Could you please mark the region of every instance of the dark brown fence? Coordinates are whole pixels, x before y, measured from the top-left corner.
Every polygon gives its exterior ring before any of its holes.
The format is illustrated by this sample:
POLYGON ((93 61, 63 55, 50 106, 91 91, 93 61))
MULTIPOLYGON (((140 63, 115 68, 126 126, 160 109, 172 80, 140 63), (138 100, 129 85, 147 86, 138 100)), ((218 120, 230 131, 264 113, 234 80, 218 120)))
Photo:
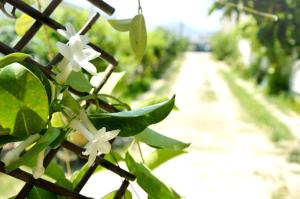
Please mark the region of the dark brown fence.
MULTIPOLYGON (((70 190, 58 185, 43 179, 34 179, 31 174, 20 169, 17 169, 9 173, 5 172, 5 165, 0 161, 0 172, 1 172, 26 182, 26 183, 17 195, 15 199, 25 199, 34 186, 41 188, 68 198, 89 198, 89 197, 79 194, 82 189, 98 166, 101 166, 124 178, 123 182, 114 197, 116 199, 123 198, 130 181, 135 180, 135 176, 116 165, 104 159, 104 154, 97 157, 94 163, 86 172, 74 189, 70 190)), ((0 0, 0 4, 2 5, 2 11, 9 15, 14 16, 15 11, 19 10, 35 19, 35 23, 31 26, 25 34, 17 43, 14 47, 7 46, 7 45, 0 41, 0 52, 5 55, 6 55, 16 52, 21 52, 24 47, 28 44, 42 26, 45 25, 55 30, 62 29, 66 29, 63 25, 49 17, 54 10, 59 6, 62 0, 52 0, 42 13, 21 0, 0 0), (6 11, 3 5, 7 3, 11 5, 13 8, 10 13, 6 11)), ((81 154, 84 149, 70 142, 65 140, 58 148, 50 150, 45 157, 43 164, 46 169, 52 160, 56 155, 60 148, 65 148, 75 153, 82 160, 87 161, 88 157, 81 154)), ((119 62, 115 58, 100 47, 92 43, 87 44, 97 51, 101 53, 100 57, 108 63, 108 67, 106 68, 104 77, 98 89, 101 89, 119 62)), ((31 58, 27 58, 25 61, 37 67, 51 80, 51 70, 53 65, 55 65, 61 61, 63 57, 61 54, 57 54, 47 65, 43 65, 31 58)), ((110 15, 114 14, 114 8, 101 0, 86 0, 106 13, 110 15)), ((86 23, 78 33, 83 35, 88 32, 100 16, 99 13, 95 13, 86 23)), ((104 101, 99 100, 97 103, 105 110, 109 112, 117 112, 119 110, 104 101)), ((81 93, 71 90, 73 92, 77 95, 83 96, 89 93, 81 93)))

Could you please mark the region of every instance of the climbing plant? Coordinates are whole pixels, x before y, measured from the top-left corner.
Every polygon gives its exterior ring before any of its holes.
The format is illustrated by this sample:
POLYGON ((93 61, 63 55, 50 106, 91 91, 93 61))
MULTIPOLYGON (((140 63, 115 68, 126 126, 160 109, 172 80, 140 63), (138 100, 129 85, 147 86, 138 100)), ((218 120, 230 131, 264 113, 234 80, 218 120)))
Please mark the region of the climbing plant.
MULTIPOLYGON (((149 101, 145 107, 132 110, 130 105, 111 95, 111 91, 120 79, 121 74, 113 72, 118 63, 116 59, 96 44, 90 42, 89 37, 85 35, 99 17, 98 12, 77 32, 70 22, 64 26, 49 16, 63 0, 54 0, 42 11, 40 1, 28 1, 8 0, 0 2, 1 8, 7 16, 14 17, 19 16, 16 21, 16 32, 21 37, 18 43, 12 48, 0 41, 0 52, 5 55, 0 60, 0 145, 4 150, 16 142, 15 146, 2 154, 0 166, 0 171, 24 181, 27 183, 15 198, 89 198, 79 193, 87 181, 99 165, 114 172, 125 179, 119 189, 114 190, 102 198, 131 198, 132 194, 127 189, 130 180, 136 180, 140 187, 147 193, 149 198, 180 198, 177 193, 153 175, 151 171, 166 161, 183 153, 189 144, 164 136, 148 127, 165 119, 174 108, 175 96, 168 98, 159 98, 149 101), (56 44, 57 53, 46 66, 34 60, 34 56, 20 52, 44 24, 57 32, 59 39, 56 44), (80 169, 73 173, 71 178, 66 178, 63 166, 52 161, 56 154, 62 147, 71 150, 87 163, 80 169), (142 161, 137 161, 132 151, 133 146, 140 148, 141 142, 154 148, 154 152, 145 158, 139 149, 142 161), (131 144, 120 153, 112 147, 113 141, 129 138, 131 144), (91 61, 100 58, 108 63, 104 71, 100 71, 91 61), (117 166, 120 161, 125 162, 130 173, 117 166), (9 13, 5 7, 6 2, 14 8, 9 13), (18 15, 15 10, 21 10, 24 14, 18 15), (23 166, 29 169, 23 170, 23 166)), ((130 43, 136 58, 139 62, 144 55, 147 43, 147 34, 145 20, 142 14, 142 8, 139 1, 138 14, 131 19, 109 21, 114 28, 121 31, 129 31, 130 43)), ((96 2, 91 0, 93 4, 109 14, 113 14, 114 8, 102 1, 96 2)), ((44 29, 45 33, 47 38, 48 30, 44 29)))

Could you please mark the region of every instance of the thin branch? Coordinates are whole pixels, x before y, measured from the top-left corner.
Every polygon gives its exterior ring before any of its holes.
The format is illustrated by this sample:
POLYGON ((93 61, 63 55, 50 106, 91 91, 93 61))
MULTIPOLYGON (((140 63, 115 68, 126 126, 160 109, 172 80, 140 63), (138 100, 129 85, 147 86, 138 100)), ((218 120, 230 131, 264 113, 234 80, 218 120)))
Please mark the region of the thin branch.
POLYGON ((13 171, 9 173, 5 172, 5 168, 4 163, 0 162, 0 172, 4 173, 8 175, 16 178, 28 183, 33 184, 33 185, 38 187, 63 196, 68 197, 82 199, 89 199, 91 198, 82 195, 73 191, 67 189, 63 187, 40 178, 38 179, 34 179, 32 175, 32 174, 26 172, 21 170, 22 169, 16 169, 13 171))
MULTIPOLYGON (((96 158, 95 163, 119 175, 120 176, 125 178, 129 180, 135 180, 135 176, 132 174, 124 170, 117 166, 105 159, 104 160, 104 155, 106 154, 102 154, 96 158)), ((84 150, 84 149, 70 142, 66 141, 64 141, 62 145, 64 147, 70 150, 75 153, 79 157, 87 162, 88 156, 83 155, 82 153, 84 150)))
POLYGON ((125 180, 124 180, 120 187, 114 196, 114 198, 112 199, 122 199, 122 198, 126 192, 127 189, 129 185, 129 181, 125 180))
MULTIPOLYGON (((30 183, 26 183, 18 194, 15 199, 25 199, 28 195, 34 186, 33 184, 29 182, 30 183)), ((55 149, 50 150, 48 154, 46 156, 43 162, 43 165, 45 169, 48 167, 51 161, 55 156, 60 148, 61 147, 58 147, 55 149)))
POLYGON ((141 148, 139 141, 136 140, 136 142, 138 149, 140 155, 143 163, 145 163, 145 161, 141 148))
POLYGON ((233 3, 229 2, 218 1, 218 3, 225 5, 225 6, 237 8, 238 10, 243 11, 254 14, 255 15, 261 16, 263 17, 270 18, 275 21, 279 20, 278 19, 278 16, 274 14, 262 12, 254 9, 255 8, 248 7, 241 4, 240 5, 238 4, 233 3))
POLYGON ((108 79, 111 75, 115 69, 116 67, 117 66, 113 64, 109 64, 109 66, 105 69, 103 77, 100 83, 96 89, 95 89, 93 93, 96 94, 98 94, 102 87, 104 86, 108 79))
MULTIPOLYGON (((46 25, 55 30, 62 29, 66 30, 65 29, 65 27, 61 24, 51 18, 47 16, 44 16, 43 13, 40 12, 34 8, 33 8, 22 1, 18 0, 6 0, 8 3, 17 8, 31 17, 46 25)), ((117 65, 117 60, 112 56, 99 47, 92 43, 87 44, 92 47, 95 50, 101 53, 100 57, 105 60, 114 65, 117 65)))
POLYGON ((102 10, 109 15, 112 15, 115 11, 115 9, 105 2, 101 0, 86 0, 88 1, 94 5, 95 6, 102 10))

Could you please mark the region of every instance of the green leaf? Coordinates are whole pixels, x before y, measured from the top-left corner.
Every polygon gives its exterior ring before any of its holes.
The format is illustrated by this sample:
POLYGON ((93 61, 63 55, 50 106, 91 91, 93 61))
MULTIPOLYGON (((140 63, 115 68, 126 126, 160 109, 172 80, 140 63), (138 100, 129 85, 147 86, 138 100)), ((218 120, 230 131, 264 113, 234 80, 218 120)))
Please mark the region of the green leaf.
POLYGON ((6 166, 6 171, 9 172, 21 166, 22 165, 30 164, 30 161, 36 156, 44 149, 47 147, 59 136, 60 132, 58 129, 50 127, 46 132, 37 142, 34 146, 27 151, 18 159, 10 164, 6 166))
POLYGON ((177 193, 162 182, 156 177, 152 174, 150 170, 142 164, 140 163, 135 162, 131 155, 128 152, 126 155, 126 164, 128 168, 137 178, 137 182, 141 188, 145 189, 144 190, 150 197, 157 198, 157 196, 164 199, 176 199, 181 197, 177 194, 177 193))
POLYGON ((83 71, 76 72, 72 71, 68 78, 66 82, 66 84, 71 86, 74 89, 80 92, 90 92, 92 88, 91 84, 90 83, 87 79, 82 72, 83 71))
POLYGON ((5 129, 9 129, 9 134, 20 138, 24 138, 31 134, 39 133, 41 129, 45 127, 49 112, 48 97, 44 87, 40 80, 30 71, 26 68, 18 63, 15 63, 0 69, 0 125, 5 129))
POLYGON ((118 20, 113 19, 109 20, 108 21, 112 27, 118 31, 125 32, 130 30, 130 26, 132 21, 132 19, 122 19, 118 20))
MULTIPOLYGON (((137 105, 135 106, 138 108, 139 108, 152 105, 165 101, 169 99, 168 97, 158 96, 156 97, 155 97, 139 101, 137 105)), ((173 110, 179 111, 177 110, 179 110, 177 106, 175 105, 174 104, 173 110)))
POLYGON ((67 107, 69 108, 75 113, 79 114, 80 112, 80 106, 79 104, 68 91, 65 91, 63 95, 62 104, 67 107))
POLYGON ((25 198, 30 199, 51 199, 49 198, 53 199, 57 199, 57 195, 56 194, 45 190, 37 187, 35 187, 30 191, 29 195, 25 198))
POLYGON ((71 178, 71 181, 73 185, 73 187, 76 187, 77 185, 85 174, 86 172, 89 168, 88 164, 84 164, 83 168, 82 166, 80 170, 74 172, 71 178))
POLYGON ((148 168, 152 170, 158 167, 162 164, 173 158, 182 154, 186 153, 185 151, 179 150, 161 149, 157 149, 146 157, 145 162, 145 166, 146 164, 148 168))
POLYGON ((0 61, 0 68, 2 68, 10 64, 17 62, 21 62, 25 60, 26 58, 30 57, 30 55, 22 53, 14 53, 10 54, 1 58, 0 61))
POLYGON ((150 146, 157 148, 171 149, 174 150, 181 150, 186 148, 191 144, 184 143, 180 141, 168 137, 160 134, 153 130, 149 128, 146 128, 143 132, 135 136, 135 138, 139 141, 143 142, 150 146))
POLYGON ((64 123, 63 117, 64 117, 62 113, 63 112, 56 112, 52 114, 51 120, 51 124, 52 126, 57 128, 62 127, 63 127, 67 124, 64 123))
MULTIPOLYGON (((15 137, 11 135, 1 135, 0 138, 0 145, 1 145, 11 142, 16 142, 21 141, 24 139, 22 138, 15 137)), ((2 134, 1 130, 0 133, 1 134, 2 134)))
POLYGON ((26 58, 30 57, 30 55, 22 53, 12 53, 1 58, 0 61, 0 68, 2 68, 8 65, 16 62, 19 63, 24 66, 37 76, 43 84, 46 90, 48 97, 49 103, 51 99, 51 89, 50 84, 48 80, 41 70, 33 65, 28 63, 24 61, 26 58))
POLYGON ((147 32, 145 23, 144 16, 140 14, 137 14, 132 20, 130 28, 130 32, 129 34, 131 47, 133 50, 134 54, 135 54, 138 61, 139 61, 143 58, 147 44, 147 32))
MULTIPOLYGON (((115 191, 113 191, 102 197, 100 198, 103 199, 114 199, 114 197, 117 192, 117 190, 115 191)), ((130 191, 128 190, 127 189, 123 197, 121 198, 124 199, 132 199, 132 195, 130 191)))
POLYGON ((28 15, 27 14, 23 14, 16 20, 15 29, 18 36, 23 36, 34 22, 35 20, 28 15))
POLYGON ((163 120, 171 111, 174 105, 175 96, 171 99, 155 105, 135 110, 131 111, 127 111, 115 113, 100 113, 89 116, 91 120, 97 128, 105 127, 109 130, 120 129, 119 136, 125 136, 123 137, 135 135, 141 132, 148 126, 152 124, 157 123, 163 120))

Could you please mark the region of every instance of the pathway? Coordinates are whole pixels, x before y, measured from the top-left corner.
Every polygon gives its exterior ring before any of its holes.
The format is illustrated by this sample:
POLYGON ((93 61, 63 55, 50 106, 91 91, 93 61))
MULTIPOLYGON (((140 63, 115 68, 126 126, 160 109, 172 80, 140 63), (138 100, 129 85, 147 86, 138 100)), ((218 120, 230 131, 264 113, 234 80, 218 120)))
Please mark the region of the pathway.
MULTIPOLYGON (((213 61, 208 53, 189 52, 186 55, 176 81, 169 96, 176 92, 176 103, 181 111, 174 112, 165 120, 161 123, 153 126, 154 129, 168 136, 192 143, 187 153, 170 161, 153 171, 160 179, 173 188, 185 198, 192 199, 284 199, 300 199, 300 170, 299 165, 288 163, 281 150, 275 146, 259 128, 245 120, 243 109, 231 93, 226 84, 217 71, 224 66, 213 61)), ((110 173, 99 173, 92 178, 82 192, 97 198, 101 196, 96 187, 106 186, 108 190, 116 189, 119 187, 108 187, 116 182, 121 183, 120 179, 112 179, 110 173), (105 179, 109 180, 109 184, 105 179), (100 180, 101 184, 97 184, 100 180)), ((141 199, 147 198, 141 191, 136 188, 141 199)))

